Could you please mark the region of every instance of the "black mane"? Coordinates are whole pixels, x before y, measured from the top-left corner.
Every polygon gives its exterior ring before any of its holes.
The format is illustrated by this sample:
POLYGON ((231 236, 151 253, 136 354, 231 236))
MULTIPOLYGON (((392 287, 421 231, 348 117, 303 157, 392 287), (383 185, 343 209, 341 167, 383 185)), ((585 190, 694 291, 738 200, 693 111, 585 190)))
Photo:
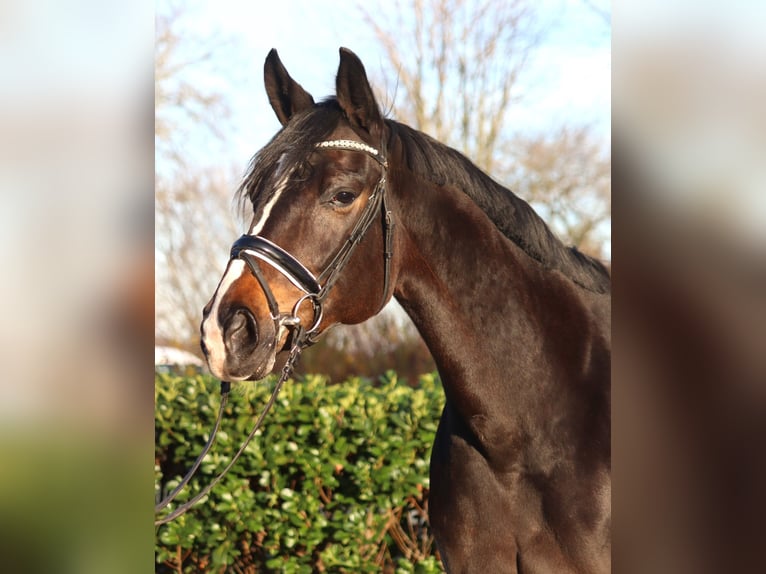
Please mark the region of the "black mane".
MULTIPOLYGON (((526 202, 488 176, 461 153, 404 124, 388 119, 386 123, 391 132, 391 137, 401 140, 408 169, 439 185, 449 185, 463 191, 486 213, 500 231, 545 268, 559 271, 584 288, 600 293, 606 293, 611 289, 609 273, 601 262, 580 252, 574 247, 567 247, 554 235, 545 223, 526 202)), ((253 157, 237 194, 243 205, 249 200, 255 208, 268 199, 274 187, 274 178, 280 165, 304 166, 316 144, 328 138, 343 114, 335 98, 328 98, 306 113, 298 115, 253 157)))
POLYGON ((410 127, 392 120, 386 120, 393 136, 402 142, 407 166, 410 170, 439 185, 449 185, 462 190, 484 211, 502 233, 520 247, 525 253, 548 269, 558 270, 582 287, 600 293, 607 293, 610 289, 610 277, 604 265, 597 260, 582 253, 574 247, 567 247, 557 238, 529 204, 485 174, 461 153, 410 127))

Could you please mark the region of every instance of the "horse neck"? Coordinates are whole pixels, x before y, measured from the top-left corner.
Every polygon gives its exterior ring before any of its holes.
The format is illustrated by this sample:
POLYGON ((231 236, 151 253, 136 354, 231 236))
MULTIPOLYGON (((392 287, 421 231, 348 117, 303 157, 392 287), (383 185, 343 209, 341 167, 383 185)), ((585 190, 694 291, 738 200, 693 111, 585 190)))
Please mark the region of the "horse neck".
MULTIPOLYGON (((393 182, 401 221, 400 231, 404 254, 395 293, 398 300, 418 328, 433 356, 443 381, 448 403, 470 427, 471 420, 485 426, 488 420, 512 421, 514 411, 521 416, 540 401, 553 398, 570 384, 568 373, 583 373, 591 359, 594 339, 600 341, 599 353, 606 352, 606 335, 595 331, 593 312, 595 295, 585 292, 559 273, 546 270, 501 233, 482 210, 460 190, 413 179, 413 174, 400 172, 393 182)), ((604 380, 593 383, 603 392, 604 380)), ((509 432, 506 427, 496 432, 509 432)))
POLYGON ((397 195, 406 202, 397 210, 401 215, 401 231, 406 245, 396 292, 397 299, 419 329, 432 352, 443 376, 462 369, 468 362, 460 359, 467 355, 479 357, 478 349, 492 345, 494 339, 506 340, 512 327, 524 319, 516 304, 530 297, 527 277, 535 278, 534 270, 521 252, 499 233, 487 216, 464 194, 458 190, 418 181, 416 186, 397 195))

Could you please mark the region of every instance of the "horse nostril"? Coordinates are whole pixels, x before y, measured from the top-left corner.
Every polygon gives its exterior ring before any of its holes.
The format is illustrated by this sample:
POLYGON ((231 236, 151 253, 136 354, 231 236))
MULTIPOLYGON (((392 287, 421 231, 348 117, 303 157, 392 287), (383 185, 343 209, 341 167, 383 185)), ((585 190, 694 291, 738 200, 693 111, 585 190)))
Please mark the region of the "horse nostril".
POLYGON ((252 348, 257 344, 258 338, 258 332, 256 320, 251 311, 243 307, 234 310, 228 317, 224 323, 224 342, 228 350, 232 351, 249 347, 252 348))

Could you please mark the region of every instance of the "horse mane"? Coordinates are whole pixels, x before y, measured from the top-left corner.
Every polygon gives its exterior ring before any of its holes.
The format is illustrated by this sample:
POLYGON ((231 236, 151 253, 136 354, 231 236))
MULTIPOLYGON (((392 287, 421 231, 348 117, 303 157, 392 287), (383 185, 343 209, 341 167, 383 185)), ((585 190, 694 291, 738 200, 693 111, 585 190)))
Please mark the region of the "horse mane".
POLYGON ((559 271, 585 289, 600 293, 609 292, 611 284, 610 276, 605 266, 598 260, 582 253, 574 247, 567 247, 561 242, 528 203, 492 179, 460 152, 443 144, 423 133, 391 119, 386 119, 392 135, 401 141, 407 166, 411 171, 438 185, 448 185, 460 189, 478 205, 502 233, 517 245, 529 256, 547 269, 559 271))
MULTIPOLYGON (((526 202, 488 176, 461 153, 410 127, 390 119, 385 119, 392 137, 401 140, 408 169, 438 185, 450 185, 463 191, 483 210, 501 232, 544 268, 559 271, 583 288, 600 293, 610 291, 610 276, 603 264, 572 247, 565 246, 526 202)), ((316 105, 310 110, 296 116, 281 130, 252 158, 236 194, 242 209, 249 203, 255 208, 267 201, 274 191, 274 182, 282 165, 304 168, 317 143, 323 141, 332 133, 343 113, 335 97, 330 97, 316 105)), ((291 184, 299 184, 302 178, 291 178, 291 184)))

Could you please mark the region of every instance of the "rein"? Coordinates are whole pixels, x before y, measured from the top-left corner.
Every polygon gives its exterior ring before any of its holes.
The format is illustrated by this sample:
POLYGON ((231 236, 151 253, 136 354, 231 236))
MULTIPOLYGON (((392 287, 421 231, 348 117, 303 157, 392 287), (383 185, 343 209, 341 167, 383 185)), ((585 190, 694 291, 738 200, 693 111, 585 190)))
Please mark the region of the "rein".
MULTIPOLYGON (((387 161, 380 151, 363 143, 351 140, 331 140, 317 144, 317 149, 331 149, 363 152, 374 159, 382 167, 381 175, 365 207, 345 243, 341 246, 325 269, 316 277, 294 256, 266 238, 245 234, 235 241, 231 248, 230 259, 243 259, 265 293, 272 319, 275 323, 275 338, 279 339, 284 328, 291 332, 291 345, 289 355, 269 400, 261 412, 252 430, 226 467, 200 492, 190 500, 154 522, 155 527, 165 524, 183 514, 212 490, 237 461, 259 429, 266 415, 271 408, 283 384, 290 376, 303 349, 316 343, 318 329, 323 316, 323 304, 353 252, 372 224, 378 211, 382 211, 384 234, 384 283, 379 311, 385 305, 390 285, 390 262, 393 255, 392 241, 394 224, 392 213, 387 207, 385 194, 387 161), (263 261, 277 270, 304 293, 295 303, 290 313, 281 313, 278 304, 268 283, 262 274, 257 260, 263 261), (298 313, 301 306, 307 300, 311 302, 314 315, 311 326, 307 329, 302 326, 298 313)), ((206 444, 190 469, 172 492, 155 506, 155 515, 172 502, 189 482, 214 442, 230 392, 230 382, 221 381, 221 401, 213 430, 206 444)))
MULTIPOLYGON (((259 429, 266 415, 272 406, 283 384, 291 374, 302 348, 296 344, 291 349, 288 359, 282 370, 281 375, 267 403, 261 412, 253 428, 239 449, 219 475, 200 492, 190 500, 164 516, 155 520, 154 525, 158 526, 168 523, 186 512, 201 499, 209 493, 212 489, 232 467, 247 447, 259 429)), ((168 496, 155 506, 155 515, 173 501, 188 483, 196 471, 212 445, 219 427, 230 390, 230 382, 221 381, 221 402, 213 431, 205 446, 193 465, 178 485, 168 496)))

